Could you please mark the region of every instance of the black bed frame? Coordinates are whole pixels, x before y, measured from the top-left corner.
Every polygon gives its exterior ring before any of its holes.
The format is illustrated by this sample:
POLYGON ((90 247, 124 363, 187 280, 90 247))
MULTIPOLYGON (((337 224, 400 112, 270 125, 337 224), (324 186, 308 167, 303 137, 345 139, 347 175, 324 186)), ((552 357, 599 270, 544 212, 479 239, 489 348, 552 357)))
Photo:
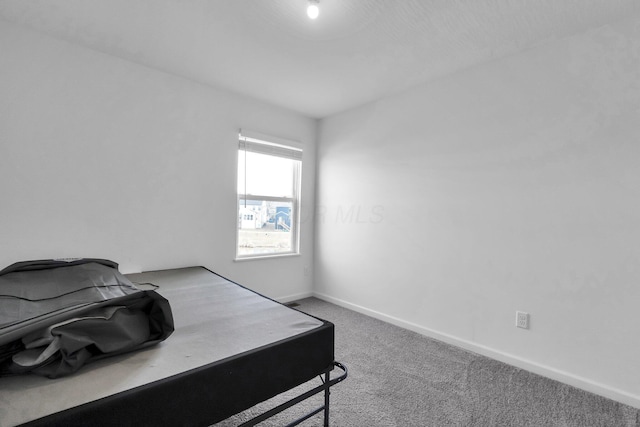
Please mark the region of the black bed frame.
MULTIPOLYGON (((135 412, 129 414, 128 420, 134 425, 179 425, 179 419, 167 419, 166 414, 160 419, 155 419, 153 414, 147 414, 142 417, 145 401, 150 398, 154 399, 164 392, 161 387, 150 394, 148 389, 140 399, 129 399, 133 396, 129 393, 120 394, 119 398, 110 398, 97 402, 93 402, 24 424, 24 426, 34 427, 39 426, 83 426, 88 425, 109 426, 112 421, 114 413, 122 413, 124 407, 135 412), (137 403, 131 405, 132 401, 137 403)), ((324 393, 324 404, 285 426, 290 427, 298 425, 317 414, 324 411, 324 427, 329 427, 330 388, 347 378, 348 371, 345 365, 335 361, 333 365, 320 374, 322 384, 295 397, 239 425, 238 427, 252 427, 319 393, 324 393), (337 367, 343 372, 337 378, 330 379, 331 372, 337 367)))
POLYGON ((321 374, 322 385, 316 387, 279 405, 272 409, 265 412, 238 426, 239 427, 249 427, 254 426, 283 411, 319 393, 324 392, 324 404, 307 414, 288 424, 284 427, 293 427, 305 421, 320 412, 324 411, 324 427, 329 427, 330 387, 344 380, 348 375, 348 371, 345 365, 338 362, 334 362, 333 366, 321 374), (342 374, 338 377, 331 379, 329 373, 336 367, 342 370, 342 374))
POLYGON ((324 404, 287 425, 295 426, 324 411, 324 426, 329 427, 330 388, 348 377, 348 371, 344 365, 335 361, 333 352, 334 324, 323 320, 323 324, 317 328, 277 342, 277 345, 260 347, 225 359, 114 394, 22 424, 29 427, 72 426, 112 427, 116 421, 119 427, 157 426, 205 426, 214 424, 246 411, 260 403, 268 404, 270 399, 319 377, 321 384, 241 424, 241 427, 254 426, 319 393, 324 393, 324 404), (225 390, 218 390, 214 385, 224 380, 225 390), (331 374, 337 367, 342 374, 331 379, 331 374), (316 345, 320 342, 330 344, 316 345))

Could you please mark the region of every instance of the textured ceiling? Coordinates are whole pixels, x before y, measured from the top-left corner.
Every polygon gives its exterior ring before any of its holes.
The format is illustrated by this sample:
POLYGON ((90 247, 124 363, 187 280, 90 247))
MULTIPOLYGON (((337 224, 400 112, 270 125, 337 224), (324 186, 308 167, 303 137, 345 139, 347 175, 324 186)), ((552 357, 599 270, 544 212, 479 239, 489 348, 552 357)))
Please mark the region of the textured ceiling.
POLYGON ((639 0, 320 0, 320 16, 315 22, 306 17, 306 0, 0 0, 0 18, 32 28, 59 38, 207 84, 225 88, 318 118, 336 113, 473 65, 518 52, 545 42, 617 20, 638 11, 639 0))

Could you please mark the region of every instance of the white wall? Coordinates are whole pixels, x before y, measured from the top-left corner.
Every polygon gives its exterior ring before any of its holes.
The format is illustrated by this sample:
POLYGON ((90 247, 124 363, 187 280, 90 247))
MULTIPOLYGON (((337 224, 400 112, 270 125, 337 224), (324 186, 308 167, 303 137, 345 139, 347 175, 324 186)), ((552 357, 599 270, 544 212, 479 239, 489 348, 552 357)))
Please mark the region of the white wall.
POLYGON ((319 128, 316 249, 316 293, 322 297, 497 358, 640 407, 640 149, 640 18, 636 18, 561 40, 427 84, 414 90, 323 120, 319 128), (516 309, 531 313, 531 330, 514 328, 516 309))
POLYGON ((124 272, 202 265, 275 298, 311 293, 312 281, 302 273, 313 260, 313 226, 311 216, 314 197, 316 122, 303 116, 41 35, 0 20, 0 264, 0 268, 20 260, 60 257, 101 257, 117 261, 124 272), (235 211, 237 132, 239 127, 302 142, 304 146, 302 256, 270 260, 235 262, 235 211))

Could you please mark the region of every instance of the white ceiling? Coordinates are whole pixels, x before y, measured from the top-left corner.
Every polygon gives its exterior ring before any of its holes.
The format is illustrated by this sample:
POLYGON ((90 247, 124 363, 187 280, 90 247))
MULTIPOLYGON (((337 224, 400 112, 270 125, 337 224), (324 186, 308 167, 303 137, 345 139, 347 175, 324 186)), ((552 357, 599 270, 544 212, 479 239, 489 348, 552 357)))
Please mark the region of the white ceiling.
POLYGON ((0 0, 0 17, 68 41, 207 84, 225 88, 318 118, 336 113, 406 89, 412 86, 467 67, 517 52, 555 39, 614 21, 638 11, 638 0, 320 0, 320 16, 315 22, 306 17, 306 0, 0 0))

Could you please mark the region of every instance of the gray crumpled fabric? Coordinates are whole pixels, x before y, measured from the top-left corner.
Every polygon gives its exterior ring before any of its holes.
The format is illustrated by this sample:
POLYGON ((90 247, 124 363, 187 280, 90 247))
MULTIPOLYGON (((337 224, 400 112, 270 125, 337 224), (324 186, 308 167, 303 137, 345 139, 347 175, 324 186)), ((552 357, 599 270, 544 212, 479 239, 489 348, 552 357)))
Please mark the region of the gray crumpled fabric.
POLYGON ((154 291, 141 290, 117 271, 117 264, 104 260, 86 260, 69 264, 43 261, 25 263, 27 268, 8 268, 0 272, 0 376, 21 374, 30 372, 52 378, 71 374, 90 361, 153 345, 167 338, 174 330, 172 314, 169 302, 154 291))

